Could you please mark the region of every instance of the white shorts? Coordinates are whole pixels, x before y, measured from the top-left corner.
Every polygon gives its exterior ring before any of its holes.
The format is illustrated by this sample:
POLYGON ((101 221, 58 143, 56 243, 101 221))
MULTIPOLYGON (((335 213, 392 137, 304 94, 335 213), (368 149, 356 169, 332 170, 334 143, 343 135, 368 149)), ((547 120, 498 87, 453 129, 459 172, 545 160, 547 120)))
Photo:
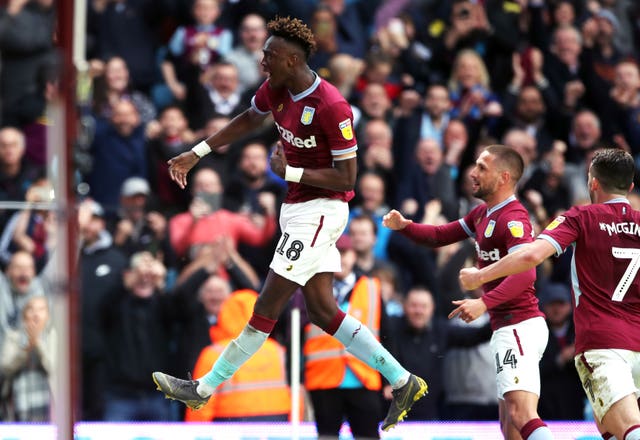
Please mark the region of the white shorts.
POLYGON ((491 350, 496 362, 496 371, 497 393, 499 399, 504 399, 504 394, 510 391, 528 391, 540 396, 540 381, 539 362, 545 350, 548 340, 548 328, 543 317, 535 317, 516 324, 500 328, 493 332, 490 344, 491 350))
POLYGON ((348 204, 340 200, 324 199, 317 199, 300 203, 282 205, 280 216, 280 225, 282 234, 275 251, 270 267, 274 272, 302 286, 317 273, 328 272, 337 272, 341 270, 341 261, 339 252, 335 246, 335 243, 344 230, 348 220, 349 211, 348 204))
POLYGON ((636 398, 640 398, 640 352, 618 349, 595 349, 586 351, 573 359, 585 392, 597 419, 601 421, 604 416, 613 404, 629 394, 635 394, 636 398))

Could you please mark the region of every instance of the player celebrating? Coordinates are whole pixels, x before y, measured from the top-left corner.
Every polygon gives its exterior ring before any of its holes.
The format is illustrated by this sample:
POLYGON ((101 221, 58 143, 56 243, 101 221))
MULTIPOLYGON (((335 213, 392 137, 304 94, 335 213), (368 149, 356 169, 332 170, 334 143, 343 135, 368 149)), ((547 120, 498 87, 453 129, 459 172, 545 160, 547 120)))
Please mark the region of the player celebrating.
POLYGON ((314 35, 299 19, 278 18, 267 25, 271 35, 265 44, 262 66, 269 77, 258 89, 248 109, 211 137, 169 161, 171 178, 184 188, 186 184, 186 175, 199 159, 214 148, 228 144, 260 126, 270 113, 273 117, 281 139, 271 159, 272 170, 288 182, 288 191, 282 206, 280 220, 282 235, 275 251, 263 289, 255 305, 252 317, 240 335, 228 345, 209 373, 197 380, 183 380, 158 372, 153 373, 154 381, 167 397, 181 401, 191 408, 197 409, 205 404, 218 385, 230 378, 241 365, 258 350, 273 329, 277 319, 296 289, 302 288, 310 320, 343 343, 347 351, 380 372, 394 388, 394 397, 381 429, 388 430, 404 418, 414 402, 427 393, 427 386, 423 379, 409 373, 382 346, 367 327, 338 309, 332 293, 333 273, 340 270, 340 256, 334 244, 347 224, 348 202, 352 197, 357 170, 356 159, 357 144, 352 127, 352 113, 349 105, 336 89, 309 68, 306 60, 315 48, 314 35))
MULTIPOLYGON (((535 269, 483 285, 484 295, 477 299, 466 299, 452 302, 457 306, 448 317, 460 316, 466 322, 472 321, 488 310, 494 332, 491 341, 491 348, 496 360, 497 382, 501 428, 506 439, 519 438, 518 433, 526 440, 544 440, 553 438, 550 431, 537 414, 537 406, 540 388, 539 362, 546 347, 548 335, 547 325, 539 308, 533 285, 535 278, 535 269)), ((405 218, 395 209, 384 216, 383 224, 422 244, 433 247, 443 246, 469 238, 475 238, 478 264, 482 267, 500 259, 509 253, 532 240, 532 229, 527 211, 515 197, 515 188, 524 168, 523 160, 515 150, 502 145, 493 145, 485 148, 478 158, 470 176, 473 182, 473 195, 485 202, 457 221, 441 226, 417 224, 405 218)))
POLYGON ((463 269, 459 275, 463 287, 470 289, 494 279, 529 270, 553 254, 560 255, 569 245, 573 245, 572 268, 572 280, 575 310, 576 350, 575 363, 585 391, 600 426, 620 440, 640 440, 640 412, 637 401, 640 385, 640 281, 637 276, 640 265, 640 212, 633 210, 625 196, 633 189, 634 161, 631 155, 619 149, 605 149, 597 152, 591 162, 588 177, 588 184, 592 205, 572 208, 552 221, 536 240, 496 263, 481 269, 463 269))

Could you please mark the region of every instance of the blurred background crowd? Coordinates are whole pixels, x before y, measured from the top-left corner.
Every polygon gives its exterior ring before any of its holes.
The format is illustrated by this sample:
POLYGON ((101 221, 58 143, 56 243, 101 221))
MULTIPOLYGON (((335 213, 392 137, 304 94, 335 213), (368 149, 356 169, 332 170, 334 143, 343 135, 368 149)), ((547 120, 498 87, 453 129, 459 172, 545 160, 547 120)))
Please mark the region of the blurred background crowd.
MULTIPOLYGON (((459 290, 457 270, 474 262, 475 250, 471 241, 431 251, 381 226, 382 216, 393 207, 416 222, 441 223, 457 219, 481 202, 472 196, 469 173, 480 148, 497 142, 513 146, 527 164, 518 191, 537 233, 569 206, 590 202, 585 178, 593 151, 606 145, 624 148, 640 162, 640 2, 623 0, 89 0, 86 41, 89 82, 78 103, 80 135, 74 152, 78 190, 78 255, 81 297, 82 420, 201 420, 203 416, 185 413, 155 392, 150 373, 159 369, 183 377, 198 364, 206 371, 220 349, 238 330, 234 328, 259 291, 279 236, 277 213, 287 185, 269 170, 268 158, 278 134, 272 124, 239 142, 206 155, 189 175, 189 188, 182 190, 170 180, 166 161, 210 135, 250 105, 252 95, 265 78, 260 65, 268 20, 278 15, 299 17, 313 29, 318 49, 308 63, 321 76, 334 84, 352 105, 358 145, 359 172, 349 225, 340 244, 344 272, 336 275, 335 299, 342 302, 362 276, 374 280, 382 312, 377 326, 382 342, 413 372, 427 378, 431 393, 412 410, 411 420, 496 420, 497 403, 486 321, 478 323, 474 336, 459 337, 461 322, 445 320, 452 301, 473 293, 459 290)), ((0 209, 0 333, 1 419, 39 422, 49 418, 55 338, 47 305, 48 263, 56 248, 55 213, 44 209, 0 209)), ((0 5, 0 201, 52 201, 54 194, 48 177, 47 144, 48 104, 55 94, 59 73, 55 0, 1 0, 0 5)), ((570 300, 570 252, 538 268, 538 297, 552 332, 541 366, 542 390, 539 413, 544 420, 584 419, 584 399, 573 365, 573 335, 570 300)), ((285 354, 291 339, 285 314, 273 336, 274 347, 265 352, 266 365, 280 365, 265 378, 259 365, 243 379, 255 385, 249 399, 238 397, 242 382, 222 393, 233 401, 206 411, 207 420, 277 420, 289 413, 286 395, 261 401, 262 379, 281 391, 288 391, 285 354)), ((381 407, 390 395, 384 383, 377 388, 381 407)), ((307 404, 304 415, 312 418, 313 404, 307 404)), ((632 193, 630 201, 637 208, 640 198, 632 193)), ((297 295, 291 304, 305 305, 297 295)))

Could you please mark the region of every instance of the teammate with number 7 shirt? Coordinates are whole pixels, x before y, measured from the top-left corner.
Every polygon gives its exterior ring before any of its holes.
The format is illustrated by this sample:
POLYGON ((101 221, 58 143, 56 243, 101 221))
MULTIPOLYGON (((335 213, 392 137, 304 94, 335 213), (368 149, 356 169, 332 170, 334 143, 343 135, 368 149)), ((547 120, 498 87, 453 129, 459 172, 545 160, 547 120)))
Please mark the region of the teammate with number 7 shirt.
POLYGON ((464 288, 473 289, 482 283, 523 271, 529 271, 552 255, 561 255, 569 245, 573 247, 572 270, 576 354, 575 363, 586 394, 601 430, 606 430, 602 438, 612 438, 611 433, 619 440, 640 440, 640 412, 637 399, 640 395, 640 276, 640 212, 633 210, 626 197, 633 187, 634 172, 634 159, 630 154, 618 149, 609 148, 598 151, 591 161, 587 180, 592 205, 573 207, 550 223, 535 241, 494 264, 479 269, 462 269, 459 278, 464 288))
MULTIPOLYGON (((548 336, 548 329, 539 307, 534 288, 535 269, 507 277, 483 285, 483 294, 482 298, 453 301, 457 308, 452 311, 448 318, 458 316, 466 322, 473 321, 488 310, 493 331, 490 346, 496 361, 496 374, 501 428, 505 439, 545 440, 553 438, 550 430, 539 417, 537 410, 540 388, 539 362, 546 347, 548 336)), ((462 219, 440 226, 413 223, 394 209, 384 216, 383 225, 400 232, 418 243, 433 247, 437 247, 464 240, 470 237, 475 238, 478 266, 484 267, 533 240, 532 228, 527 210, 515 197, 515 188, 523 172, 524 164, 520 155, 512 148, 502 145, 490 145, 481 152, 470 175, 473 185, 473 195, 486 202, 475 208, 462 219)))
MULTIPOLYGON (((381 429, 388 430, 404 418, 413 404, 427 392, 427 386, 423 379, 411 374, 397 362, 363 323, 339 310, 333 295, 333 273, 340 270, 340 255, 335 245, 348 221, 348 202, 352 197, 357 171, 357 145, 352 126, 353 116, 349 105, 334 86, 322 79, 308 67, 307 61, 315 46, 314 36, 308 27, 299 20, 286 17, 273 20, 267 25, 271 35, 264 45, 262 67, 270 76, 258 89, 249 108, 208 139, 169 161, 171 178, 184 188, 187 174, 200 158, 215 148, 231 143, 261 126, 271 113, 281 138, 271 160, 271 169, 288 182, 288 191, 281 209, 280 220, 282 235, 275 251, 263 289, 255 305, 251 319, 239 336, 227 346, 209 373, 196 380, 179 379, 160 372, 152 373, 158 387, 167 397, 181 401, 194 410, 201 408, 220 384, 232 376, 242 364, 256 352, 267 338, 293 293, 301 286, 310 320, 342 343, 348 352, 381 373, 394 388, 392 402, 381 429)), ((343 356, 340 350, 333 356, 343 356)))

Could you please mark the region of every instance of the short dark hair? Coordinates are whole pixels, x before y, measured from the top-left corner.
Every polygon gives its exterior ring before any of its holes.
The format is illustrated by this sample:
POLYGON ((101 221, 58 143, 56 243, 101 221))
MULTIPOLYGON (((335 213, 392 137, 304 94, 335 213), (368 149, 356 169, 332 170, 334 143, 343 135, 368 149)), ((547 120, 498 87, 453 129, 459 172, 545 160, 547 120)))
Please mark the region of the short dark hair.
POLYGON ((634 159, 629 153, 621 149, 615 148, 604 148, 596 152, 591 162, 591 173, 599 182, 603 190, 608 193, 617 194, 626 194, 633 182, 635 171, 634 159))
POLYGON ((307 60, 316 50, 316 44, 314 34, 306 24, 299 19, 288 17, 277 17, 269 22, 267 27, 271 35, 282 38, 288 42, 292 43, 300 47, 303 51, 307 60))
POLYGON ((524 171, 524 162, 520 154, 513 148, 505 145, 495 144, 486 147, 485 151, 495 156, 498 160, 511 174, 514 184, 518 182, 522 176, 524 171))

